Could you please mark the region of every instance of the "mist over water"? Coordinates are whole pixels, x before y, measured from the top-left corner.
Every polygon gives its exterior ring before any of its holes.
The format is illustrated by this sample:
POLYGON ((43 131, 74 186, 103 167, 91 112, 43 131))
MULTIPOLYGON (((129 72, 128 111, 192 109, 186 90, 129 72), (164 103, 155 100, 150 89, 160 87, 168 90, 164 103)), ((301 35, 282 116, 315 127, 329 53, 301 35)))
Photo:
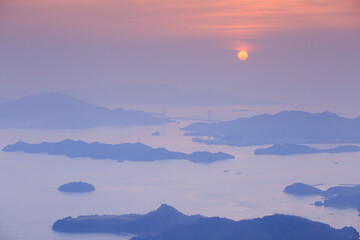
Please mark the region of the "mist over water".
MULTIPOLYGON (((219 216, 237 220, 258 217, 275 213, 292 214, 327 223, 334 227, 353 226, 360 231, 360 219, 356 210, 349 210, 318 207, 311 205, 321 197, 293 197, 283 193, 284 187, 297 181, 309 184, 326 184, 319 187, 323 189, 340 184, 355 184, 360 182, 360 177, 358 173, 360 153, 323 154, 284 156, 256 156, 252 153, 256 147, 237 147, 208 145, 192 142, 191 137, 185 137, 180 129, 196 120, 180 120, 166 125, 121 127, 101 127, 77 130, 0 130, 0 147, 22 140, 31 143, 38 143, 43 141, 54 142, 69 138, 89 142, 95 141, 109 143, 141 142, 152 147, 164 147, 169 150, 189 153, 196 151, 224 152, 234 155, 236 159, 206 164, 201 164, 178 160, 147 162, 118 162, 111 160, 96 160, 84 158, 71 159, 64 156, 50 156, 43 154, 10 153, 0 152, 0 201, 3 205, 0 209, 0 239, 15 240, 31 239, 48 240, 117 239, 127 239, 131 237, 103 234, 62 234, 53 232, 50 227, 58 219, 70 216, 105 214, 147 213, 157 208, 163 203, 169 204, 186 214, 201 214, 205 216, 219 216), (59 186, 70 181, 85 181, 96 186, 96 192, 81 194, 67 194, 56 191, 59 186), (156 131, 160 132, 161 136, 151 136, 156 131)), ((167 116, 194 119, 206 119, 210 109, 214 120, 228 120, 243 116, 249 116, 265 112, 278 112, 278 107, 221 106, 213 107, 171 107, 147 105, 145 110, 155 112, 165 111, 167 116), (232 111, 232 109, 243 110, 249 111, 232 111)), ((137 105, 137 109, 146 107, 137 105)), ((315 110, 308 106, 309 111, 315 110)))
POLYGON ((360 0, 317 0, 313 1, 245 0, 218 1, 214 0, 150 0, 146 1, 92 0, 0 0, 0 240, 128 240, 135 236, 94 233, 72 234, 59 232, 86 231, 129 231, 142 239, 155 238, 189 240, 221 239, 227 240, 240 235, 250 239, 299 237, 298 239, 334 240, 359 238, 360 226, 360 153, 333 153, 337 151, 358 151, 360 147, 360 43, 360 0), (236 220, 257 218, 277 213, 293 215, 329 224, 332 228, 296 217, 274 216, 238 224, 231 221, 205 218, 185 226, 187 238, 176 231, 191 219, 176 212, 172 207, 187 215, 198 214, 208 217, 218 216, 236 220), (144 217, 112 218, 109 225, 108 218, 90 218, 60 220, 52 232, 53 223, 68 216, 142 214, 158 209, 161 204, 168 204, 162 210, 144 217), (64 184, 81 181, 94 185, 96 191, 80 194, 59 192, 58 187, 64 184), (72 156, 111 157, 130 161, 98 160, 87 158, 69 158, 72 156), (18 149, 33 152, 65 153, 70 156, 24 153, 18 149), (319 191, 343 184, 359 184, 353 187, 336 188, 325 192, 319 191), (258 144, 275 144, 261 146, 261 153, 276 155, 254 155, 258 144), (319 196, 300 197, 306 190, 316 192, 319 196), (194 231, 203 219, 207 222, 201 232, 194 231), (291 185, 293 195, 284 193, 285 187, 291 185), (240 61, 239 52, 246 53, 247 58, 240 61), (62 143, 30 145, 47 141, 62 143), (348 209, 331 208, 327 206, 352 207, 348 209), (138 142, 142 144, 107 145, 138 142), (306 143, 340 143, 310 145, 306 143), (293 153, 302 155, 278 156, 293 153), (150 160, 170 158, 182 159, 150 160))

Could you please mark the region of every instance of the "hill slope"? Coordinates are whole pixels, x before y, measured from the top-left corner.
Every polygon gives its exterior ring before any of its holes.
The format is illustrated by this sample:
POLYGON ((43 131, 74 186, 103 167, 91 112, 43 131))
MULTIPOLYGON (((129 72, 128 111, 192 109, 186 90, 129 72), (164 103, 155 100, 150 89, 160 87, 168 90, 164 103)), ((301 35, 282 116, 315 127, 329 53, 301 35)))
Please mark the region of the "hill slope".
POLYGON ((71 129, 88 128, 100 126, 125 125, 147 125, 167 123, 170 119, 156 117, 154 114, 141 111, 127 110, 120 108, 113 110, 103 107, 97 107, 70 96, 56 93, 43 94, 25 97, 21 99, 13 101, 0 103, 0 128, 12 128, 35 129, 71 129))

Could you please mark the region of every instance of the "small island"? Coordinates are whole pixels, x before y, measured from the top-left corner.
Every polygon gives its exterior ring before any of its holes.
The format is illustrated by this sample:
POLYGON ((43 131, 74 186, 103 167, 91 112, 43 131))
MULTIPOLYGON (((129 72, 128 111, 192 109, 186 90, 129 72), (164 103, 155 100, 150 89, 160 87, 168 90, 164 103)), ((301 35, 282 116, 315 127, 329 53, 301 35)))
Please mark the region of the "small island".
POLYGON ((255 150, 255 155, 276 155, 280 156, 295 155, 306 154, 327 153, 332 154, 350 152, 360 152, 360 147, 353 145, 347 145, 339 146, 334 148, 326 149, 319 149, 304 145, 296 144, 275 144, 267 148, 259 148, 255 150))
POLYGON ((157 131, 153 133, 150 135, 156 136, 160 136, 160 132, 157 131))
POLYGON ((91 192, 95 191, 95 187, 91 184, 85 182, 79 181, 81 182, 70 182, 66 184, 61 185, 58 189, 58 191, 62 192, 71 193, 78 193, 91 192))
POLYGON ((275 239, 280 240, 352 240, 359 239, 359 234, 353 227, 345 227, 341 229, 334 228, 326 224, 309 220, 301 217, 277 214, 254 219, 236 221, 229 219, 217 217, 206 217, 199 215, 185 215, 169 205, 163 204, 156 210, 143 215, 141 214, 127 214, 118 216, 114 215, 103 215, 81 216, 76 218, 68 217, 59 220, 54 223, 52 227, 53 231, 72 233, 102 233, 121 234, 128 233, 137 235, 130 240, 171 240, 228 239, 230 240, 235 239, 244 240, 248 239, 265 240, 275 239))
POLYGON ((116 160, 120 162, 125 161, 144 161, 169 160, 187 160, 196 163, 210 163, 222 160, 233 159, 235 156, 220 152, 214 153, 202 151, 193 152, 189 154, 180 152, 176 152, 170 151, 164 148, 155 148, 139 143, 106 144, 97 142, 89 143, 67 139, 60 142, 51 143, 45 142, 37 144, 32 144, 24 142, 19 142, 15 144, 9 145, 2 149, 4 152, 22 152, 35 154, 38 153, 46 153, 50 155, 64 155, 70 158, 82 158, 86 157, 101 160, 105 159, 116 160))
POLYGON ((316 206, 320 206, 337 208, 342 209, 347 208, 351 208, 360 211, 360 185, 354 184, 356 185, 351 185, 331 187, 324 191, 320 189, 313 186, 302 183, 294 183, 294 184, 287 186, 284 191, 285 193, 290 194, 297 196, 321 196, 325 199, 322 201, 317 201, 313 204, 316 206))

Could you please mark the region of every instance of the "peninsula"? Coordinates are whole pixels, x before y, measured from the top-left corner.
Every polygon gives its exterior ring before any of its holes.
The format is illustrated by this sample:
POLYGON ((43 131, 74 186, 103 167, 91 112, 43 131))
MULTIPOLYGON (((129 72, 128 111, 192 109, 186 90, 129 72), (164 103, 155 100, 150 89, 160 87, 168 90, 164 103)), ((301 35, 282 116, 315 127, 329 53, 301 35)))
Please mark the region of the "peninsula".
POLYGON ((290 194, 297 196, 307 196, 311 195, 316 196, 322 196, 325 200, 315 202, 314 205, 319 206, 338 208, 342 209, 345 208, 351 208, 360 211, 360 185, 354 184, 356 185, 351 185, 331 187, 324 191, 320 189, 313 186, 302 183, 294 183, 294 184, 287 186, 284 191, 285 193, 290 194))

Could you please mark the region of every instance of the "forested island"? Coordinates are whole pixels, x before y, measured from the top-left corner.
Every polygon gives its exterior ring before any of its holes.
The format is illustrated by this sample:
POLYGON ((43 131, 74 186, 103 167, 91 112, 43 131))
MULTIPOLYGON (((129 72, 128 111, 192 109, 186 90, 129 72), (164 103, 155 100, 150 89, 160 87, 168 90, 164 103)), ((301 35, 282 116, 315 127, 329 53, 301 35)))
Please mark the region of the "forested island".
POLYGON ((119 234, 128 233, 136 235, 132 240, 192 240, 207 239, 220 240, 224 239, 231 240, 246 240, 250 239, 263 240, 290 240, 356 240, 360 237, 358 233, 353 227, 345 227, 341 229, 336 229, 326 224, 294 216, 284 215, 277 214, 256 219, 236 221, 224 218, 214 217, 204 217, 200 215, 194 215, 190 216, 183 214, 170 206, 164 204, 155 211, 143 215, 137 214, 130 214, 117 216, 113 215, 103 215, 81 216, 76 218, 68 217, 57 221, 53 224, 52 229, 59 232, 78 233, 106 233, 119 234))
POLYGON ((139 143, 106 144, 97 142, 89 143, 67 139, 63 141, 51 143, 45 142, 37 144, 32 144, 24 142, 19 142, 5 147, 1 150, 8 152, 43 153, 51 155, 64 155, 70 158, 80 158, 85 157, 95 159, 107 159, 116 160, 120 162, 125 160, 130 161, 144 161, 167 160, 187 160, 196 163, 210 163, 222 160, 233 159, 234 156, 221 152, 215 153, 200 151, 194 152, 190 154, 179 152, 168 151, 166 148, 155 148, 139 143))
POLYGON ((73 193, 78 193, 91 192, 95 191, 95 187, 91 184, 85 182, 79 181, 81 182, 70 182, 66 184, 61 185, 58 189, 58 191, 62 192, 73 193))
POLYGON ((300 111, 283 111, 276 114, 263 114, 247 118, 240 118, 236 120, 211 123, 206 123, 202 122, 194 123, 182 129, 186 136, 194 136, 193 141, 209 144, 213 144, 237 146, 269 145, 274 144, 339 144, 360 143, 360 117, 351 119, 342 117, 330 112, 316 113, 311 113, 300 111))

